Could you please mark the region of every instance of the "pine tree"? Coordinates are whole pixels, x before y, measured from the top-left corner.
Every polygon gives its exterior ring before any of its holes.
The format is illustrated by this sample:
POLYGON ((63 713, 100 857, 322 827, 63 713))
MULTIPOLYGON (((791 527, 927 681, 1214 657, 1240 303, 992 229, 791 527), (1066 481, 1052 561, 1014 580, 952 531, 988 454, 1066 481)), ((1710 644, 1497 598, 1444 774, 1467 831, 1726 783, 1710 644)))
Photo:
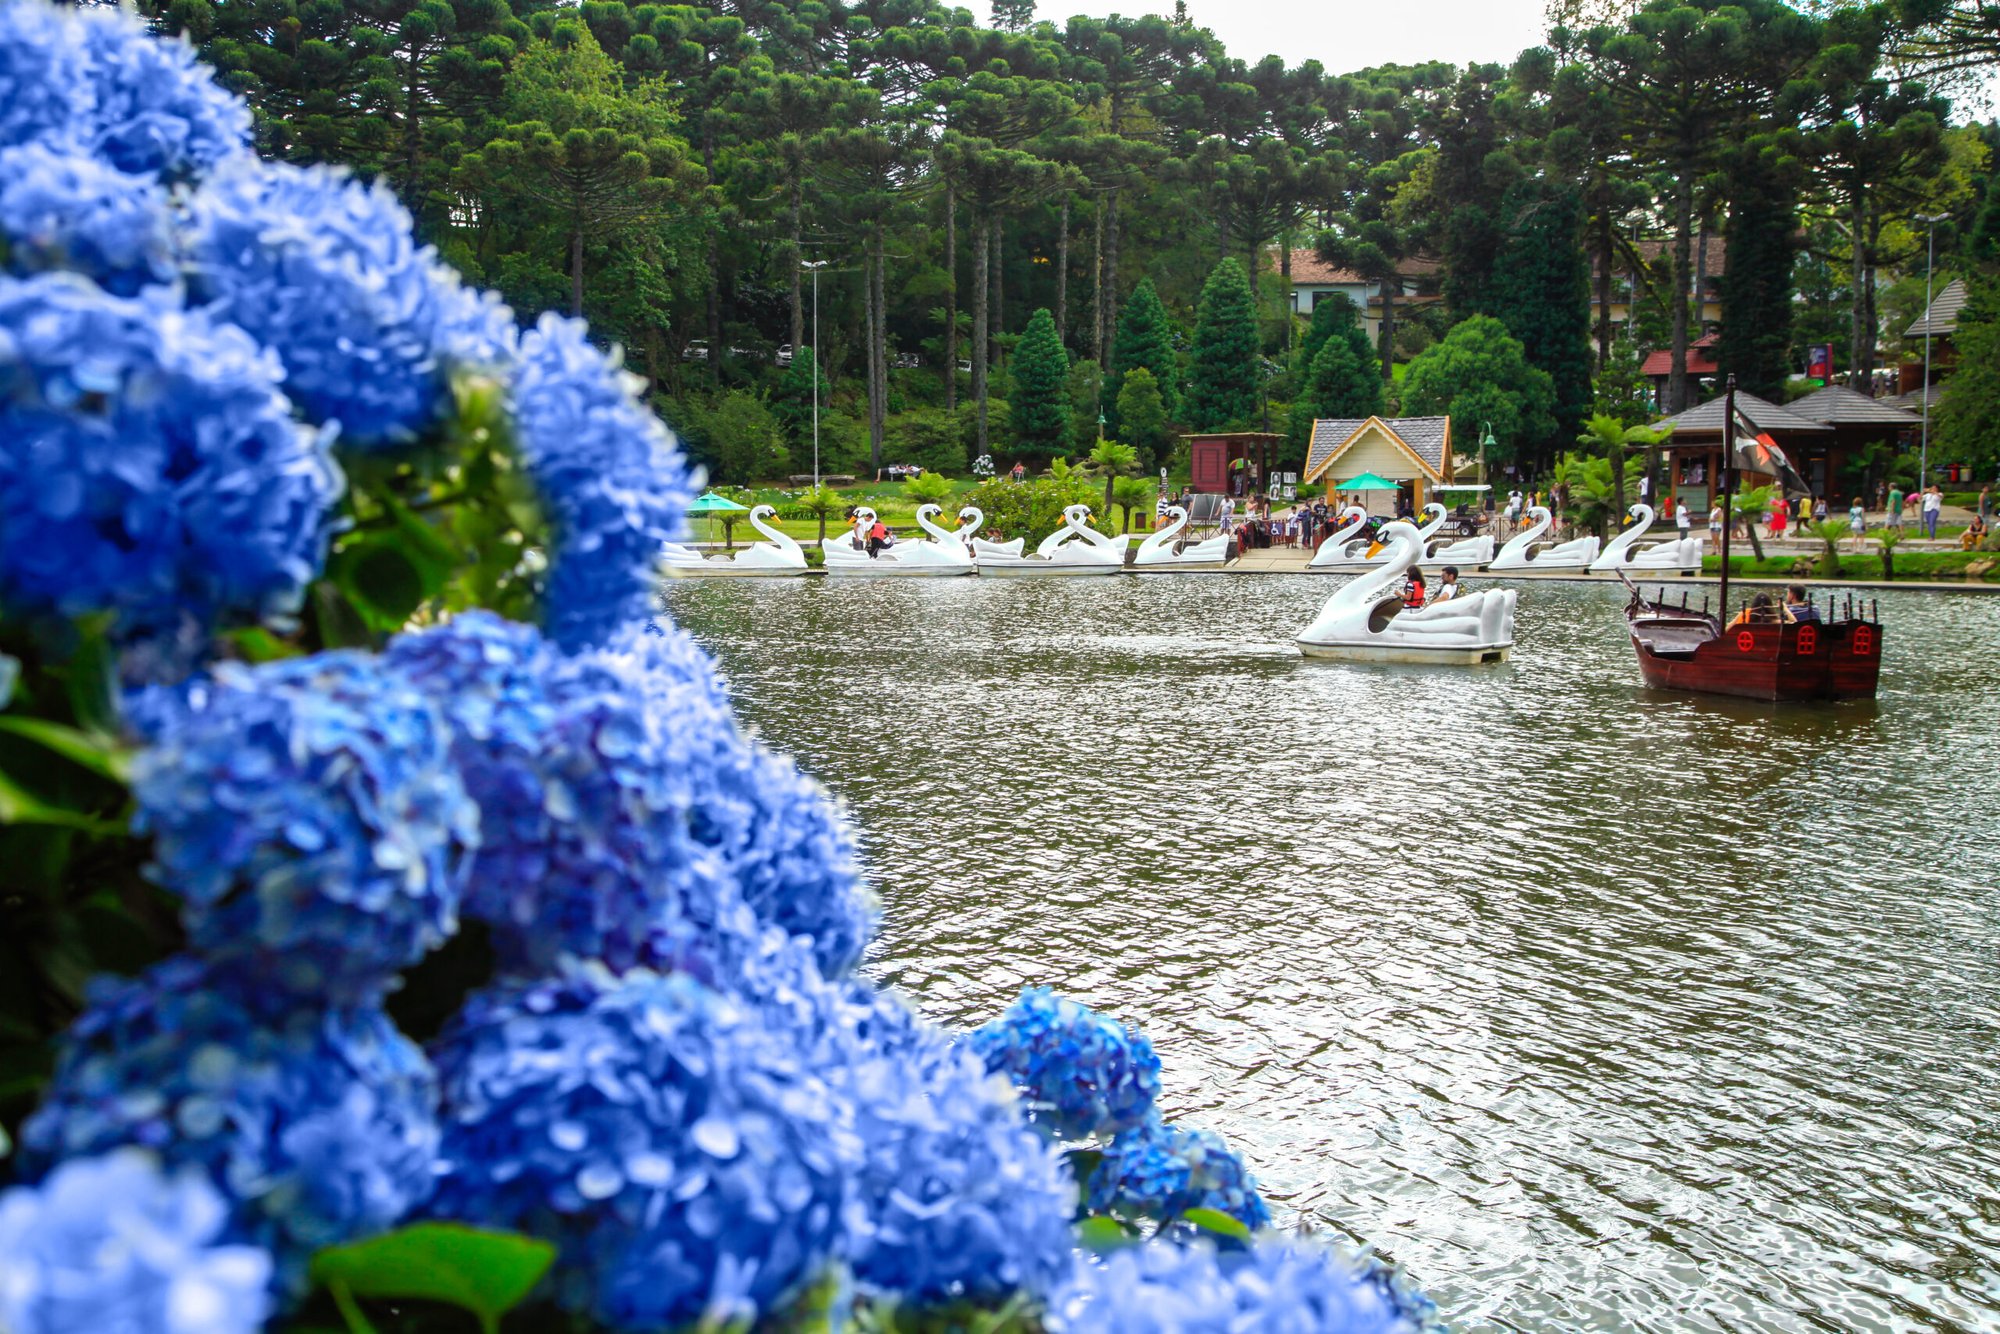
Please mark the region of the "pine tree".
POLYGON ((1068 385, 1069 363, 1049 309, 1037 309, 1016 349, 1012 365, 1013 395, 1011 402, 1012 424, 1019 448, 1027 452, 1049 456, 1067 449, 1070 412, 1068 385))
POLYGON ((1798 223, 1795 195, 1785 162, 1775 153, 1747 156, 1735 176, 1732 201, 1724 234, 1729 261, 1720 283, 1722 321, 1716 355, 1722 373, 1737 375, 1738 388, 1776 402, 1792 367, 1791 348, 1794 319, 1794 263, 1798 249, 1793 237, 1798 223))
POLYGON ((1166 419, 1173 421, 1178 403, 1178 366, 1172 340, 1172 325, 1150 278, 1140 281, 1121 313, 1112 350, 1111 372, 1104 390, 1108 433, 1120 436, 1121 426, 1118 405, 1124 376, 1141 366, 1152 373, 1166 419))
POLYGON ((1955 342, 1960 358, 1958 371, 1945 382, 1933 419, 1936 446, 1933 461, 1940 457, 1975 465, 1981 476, 1991 476, 1994 466, 2000 463, 2000 278, 1976 277, 1969 284, 1968 301, 1960 315, 1955 342))
POLYGON ((1245 272, 1234 258, 1225 258, 1211 271, 1199 302, 1188 388, 1182 407, 1183 417, 1197 430, 1213 431, 1246 421, 1256 412, 1259 345, 1253 296, 1245 272))
POLYGON ((1135 448, 1151 464, 1156 464, 1165 457, 1170 445, 1166 414, 1157 382, 1151 371, 1141 365, 1133 369, 1125 376, 1118 403, 1121 424, 1118 439, 1135 448))
POLYGON ((1313 362, 1329 337, 1337 332, 1361 328, 1358 309, 1346 293, 1335 292, 1319 297, 1315 302, 1307 329, 1300 338, 1295 355, 1294 382, 1303 385, 1310 376, 1313 362))
POLYGON ((1574 187, 1530 180, 1510 191, 1501 212, 1511 225, 1490 283, 1493 311, 1525 350, 1529 364, 1547 373, 1554 390, 1553 419, 1547 437, 1517 442, 1545 461, 1570 445, 1592 408, 1589 281, 1581 243, 1583 214, 1580 194, 1574 187))
POLYGON ((1490 422, 1500 448, 1487 461, 1505 462, 1522 456, 1525 445, 1547 440, 1552 430, 1554 392, 1547 373, 1529 364, 1522 346, 1498 319, 1477 315, 1454 326, 1450 333, 1411 361, 1402 383, 1402 411, 1409 415, 1450 415, 1453 435, 1460 441, 1477 441, 1482 422, 1490 422))
POLYGON ((1293 405, 1289 429, 1292 447, 1302 454, 1310 442, 1312 423, 1318 419, 1359 418, 1381 413, 1384 406, 1383 388, 1366 335, 1353 317, 1354 306, 1343 299, 1348 315, 1344 328, 1335 320, 1329 320, 1315 355, 1302 376, 1299 394, 1293 405))

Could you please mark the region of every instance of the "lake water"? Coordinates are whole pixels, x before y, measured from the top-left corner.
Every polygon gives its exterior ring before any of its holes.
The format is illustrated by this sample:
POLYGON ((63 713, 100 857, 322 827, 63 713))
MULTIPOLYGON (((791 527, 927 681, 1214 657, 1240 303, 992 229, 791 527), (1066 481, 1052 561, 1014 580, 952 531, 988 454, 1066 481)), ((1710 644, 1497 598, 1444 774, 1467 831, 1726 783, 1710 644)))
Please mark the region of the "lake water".
POLYGON ((1289 639, 1335 586, 1324 576, 1227 576, 1058 580, 688 582, 670 588, 670 608, 720 659, 745 717, 850 803, 887 916, 868 967, 946 1023, 977 1023, 1042 982, 1140 1024, 1163 1054, 1169 1115, 1222 1132, 1249 1158, 1279 1213, 1374 1245, 1410 1270, 1459 1329, 1996 1330, 2000 1318, 2000 597, 1885 595, 1886 648, 1880 701, 1813 709, 1650 693, 1640 686, 1613 587, 1523 584, 1513 663, 1472 669, 1361 666, 1302 660, 1289 639))

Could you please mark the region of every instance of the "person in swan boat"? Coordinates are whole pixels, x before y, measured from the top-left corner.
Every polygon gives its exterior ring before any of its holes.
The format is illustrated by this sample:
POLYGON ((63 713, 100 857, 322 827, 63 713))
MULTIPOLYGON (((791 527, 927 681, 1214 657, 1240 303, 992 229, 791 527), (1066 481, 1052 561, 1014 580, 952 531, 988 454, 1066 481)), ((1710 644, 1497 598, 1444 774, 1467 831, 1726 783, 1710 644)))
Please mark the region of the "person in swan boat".
POLYGON ((1461 590, 1458 567, 1447 566, 1441 571, 1441 584, 1430 596, 1430 601, 1434 603, 1447 601, 1456 597, 1461 590))

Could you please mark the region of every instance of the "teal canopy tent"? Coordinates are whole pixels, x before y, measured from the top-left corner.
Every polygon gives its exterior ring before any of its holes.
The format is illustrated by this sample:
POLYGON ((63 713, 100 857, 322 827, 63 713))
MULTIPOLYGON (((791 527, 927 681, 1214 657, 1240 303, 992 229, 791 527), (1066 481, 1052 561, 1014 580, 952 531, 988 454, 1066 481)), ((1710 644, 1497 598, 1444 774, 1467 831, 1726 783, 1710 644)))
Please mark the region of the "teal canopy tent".
MULTIPOLYGON (((716 516, 747 512, 749 508, 720 495, 713 491, 708 491, 691 503, 688 508, 689 515, 707 515, 711 520, 711 541, 713 536, 712 521, 716 516)), ((733 546, 733 518, 725 521, 725 546, 733 546)))
POLYGON ((1370 472, 1362 474, 1352 479, 1337 484, 1337 490, 1342 492, 1361 491, 1399 490, 1399 485, 1370 472))

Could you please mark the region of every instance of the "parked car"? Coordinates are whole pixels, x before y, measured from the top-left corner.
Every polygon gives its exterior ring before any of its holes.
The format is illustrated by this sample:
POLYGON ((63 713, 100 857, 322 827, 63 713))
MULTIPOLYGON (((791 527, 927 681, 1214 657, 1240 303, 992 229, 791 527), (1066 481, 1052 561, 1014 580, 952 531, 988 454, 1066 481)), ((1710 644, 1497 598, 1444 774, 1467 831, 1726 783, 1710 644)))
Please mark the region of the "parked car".
POLYGON ((896 369, 919 369, 923 366, 922 358, 916 353, 898 353, 893 357, 892 366, 896 369))
POLYGON ((752 347, 736 345, 730 345, 726 351, 729 356, 734 358, 761 359, 761 355, 757 349, 752 347))
POLYGON ((705 363, 710 360, 710 347, 708 341, 704 339, 696 339, 689 342, 682 348, 681 357, 682 362, 698 362, 705 363))
POLYGON ((781 368, 788 368, 793 364, 794 356, 794 349, 792 344, 786 343, 779 346, 774 355, 775 364, 781 368))
POLYGON ((972 370, 972 362, 968 359, 961 359, 958 363, 958 371, 962 373, 970 374, 972 370))

